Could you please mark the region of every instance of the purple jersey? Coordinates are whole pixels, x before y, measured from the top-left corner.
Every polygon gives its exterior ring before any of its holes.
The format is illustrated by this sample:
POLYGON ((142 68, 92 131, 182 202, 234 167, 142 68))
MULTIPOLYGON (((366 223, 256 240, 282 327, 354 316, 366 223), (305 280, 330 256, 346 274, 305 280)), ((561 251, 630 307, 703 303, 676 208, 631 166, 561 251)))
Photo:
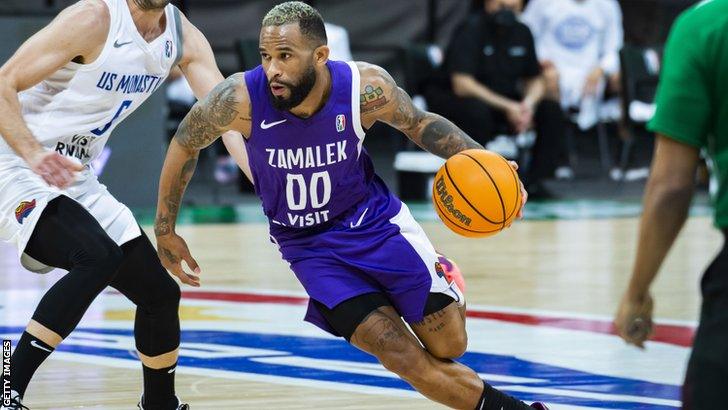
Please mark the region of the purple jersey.
MULTIPOLYGON (((354 63, 328 61, 327 65, 332 77, 331 93, 324 107, 310 118, 302 119, 274 108, 269 97, 268 82, 262 67, 246 72, 245 78, 252 105, 252 128, 246 146, 257 195, 262 199, 263 209, 270 222, 270 232, 282 255, 312 299, 332 308, 343 301, 362 294, 377 292, 385 294, 400 314, 410 323, 422 320, 429 292, 444 293, 459 301, 463 300, 456 287, 448 284, 437 264, 437 255, 422 229, 412 217, 408 209, 374 173, 372 162, 362 146, 364 132, 360 125, 359 72, 354 63)), ((316 306, 311 303, 305 319, 334 334, 339 334, 326 321, 316 306)))
POLYGON ((288 112, 275 109, 270 101, 267 78, 261 66, 244 74, 252 106, 252 123, 251 134, 246 142, 256 193, 261 198, 264 211, 270 222, 273 236, 295 229, 323 227, 364 199, 369 194, 369 184, 374 176, 373 165, 362 145, 364 133, 360 123, 359 98, 359 73, 354 63, 329 61, 327 65, 331 74, 332 84, 329 98, 322 109, 309 118, 302 119, 288 112))

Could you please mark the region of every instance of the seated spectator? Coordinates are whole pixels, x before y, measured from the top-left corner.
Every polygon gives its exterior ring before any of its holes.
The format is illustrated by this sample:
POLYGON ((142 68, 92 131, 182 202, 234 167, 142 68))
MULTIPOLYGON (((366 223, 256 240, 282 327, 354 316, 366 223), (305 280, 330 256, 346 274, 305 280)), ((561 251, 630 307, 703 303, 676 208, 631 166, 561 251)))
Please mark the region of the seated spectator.
POLYGON ((515 12, 520 6, 521 0, 484 0, 484 9, 473 14, 457 29, 447 49, 441 84, 430 87, 426 95, 430 108, 451 120, 472 137, 484 145, 496 136, 503 134, 521 134, 534 127, 537 135, 532 160, 523 178, 531 198, 546 197, 550 196, 541 183, 542 179, 552 175, 555 167, 556 154, 563 151, 564 117, 557 101, 544 99, 544 83, 532 36, 527 26, 518 21, 515 12))
POLYGON ((549 97, 560 101, 564 109, 581 108, 584 96, 595 96, 597 100, 601 100, 606 80, 613 91, 618 91, 619 54, 623 41, 622 13, 617 0, 530 0, 521 18, 529 27, 534 35, 538 57, 544 69, 544 76, 546 80, 546 92, 549 97))

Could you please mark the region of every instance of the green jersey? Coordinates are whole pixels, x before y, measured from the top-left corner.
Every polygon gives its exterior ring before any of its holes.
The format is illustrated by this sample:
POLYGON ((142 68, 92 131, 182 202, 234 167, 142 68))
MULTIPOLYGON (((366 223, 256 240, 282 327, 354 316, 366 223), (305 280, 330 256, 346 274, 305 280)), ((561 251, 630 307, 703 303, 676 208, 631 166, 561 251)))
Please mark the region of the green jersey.
POLYGON ((713 173, 718 182, 718 190, 714 198, 716 226, 723 228, 728 226, 728 0, 708 0, 697 4, 684 12, 676 21, 672 28, 665 49, 663 64, 656 100, 657 108, 655 115, 648 125, 650 130, 685 144, 698 148, 706 148, 714 166, 713 173))

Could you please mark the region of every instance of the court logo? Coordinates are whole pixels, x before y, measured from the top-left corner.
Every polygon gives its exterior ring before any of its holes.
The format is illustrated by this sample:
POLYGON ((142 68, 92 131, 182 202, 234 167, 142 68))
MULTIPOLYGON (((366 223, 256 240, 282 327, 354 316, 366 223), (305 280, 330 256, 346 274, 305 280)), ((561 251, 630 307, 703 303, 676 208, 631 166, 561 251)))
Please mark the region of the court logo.
POLYGON ((173 49, 173 44, 171 40, 167 40, 165 44, 165 55, 167 58, 171 58, 173 49))
POLYGON ((23 224, 25 218, 27 218, 30 214, 36 207, 36 200, 34 199, 31 201, 22 201, 19 205, 15 210, 15 217, 19 224, 23 224))
MULTIPOLYGON (((375 358, 354 348, 341 339, 227 330, 183 330, 178 371, 217 377, 233 377, 244 374, 249 379, 289 384, 297 380, 312 384, 320 382, 322 386, 333 383, 356 392, 414 391, 408 384, 381 366, 375 358)), ((647 409, 658 410, 680 409, 680 386, 607 375, 534 361, 507 354, 468 351, 458 361, 497 384, 499 388, 528 401, 542 401, 555 404, 570 405, 580 409, 591 408, 647 409)), ((134 348, 134 338, 132 329, 82 328, 76 330, 56 350, 62 354, 70 353, 92 357, 97 364, 117 365, 120 360, 132 361, 128 351, 134 348)), ((0 333, 6 338, 19 340, 24 328, 0 326, 0 333)))
POLYGON ((346 124, 346 120, 345 115, 341 114, 338 114, 336 118, 336 126, 337 132, 343 132, 345 129, 346 124))

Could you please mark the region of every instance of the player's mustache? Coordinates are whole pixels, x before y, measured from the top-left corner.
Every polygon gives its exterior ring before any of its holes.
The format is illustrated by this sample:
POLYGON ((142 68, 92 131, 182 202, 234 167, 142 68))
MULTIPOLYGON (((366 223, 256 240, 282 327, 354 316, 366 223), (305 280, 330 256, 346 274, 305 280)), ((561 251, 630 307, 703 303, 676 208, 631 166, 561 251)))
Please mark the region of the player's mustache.
POLYGON ((293 84, 283 81, 279 80, 272 80, 268 82, 270 88, 273 84, 285 86, 291 88, 295 87, 294 86, 293 84))

